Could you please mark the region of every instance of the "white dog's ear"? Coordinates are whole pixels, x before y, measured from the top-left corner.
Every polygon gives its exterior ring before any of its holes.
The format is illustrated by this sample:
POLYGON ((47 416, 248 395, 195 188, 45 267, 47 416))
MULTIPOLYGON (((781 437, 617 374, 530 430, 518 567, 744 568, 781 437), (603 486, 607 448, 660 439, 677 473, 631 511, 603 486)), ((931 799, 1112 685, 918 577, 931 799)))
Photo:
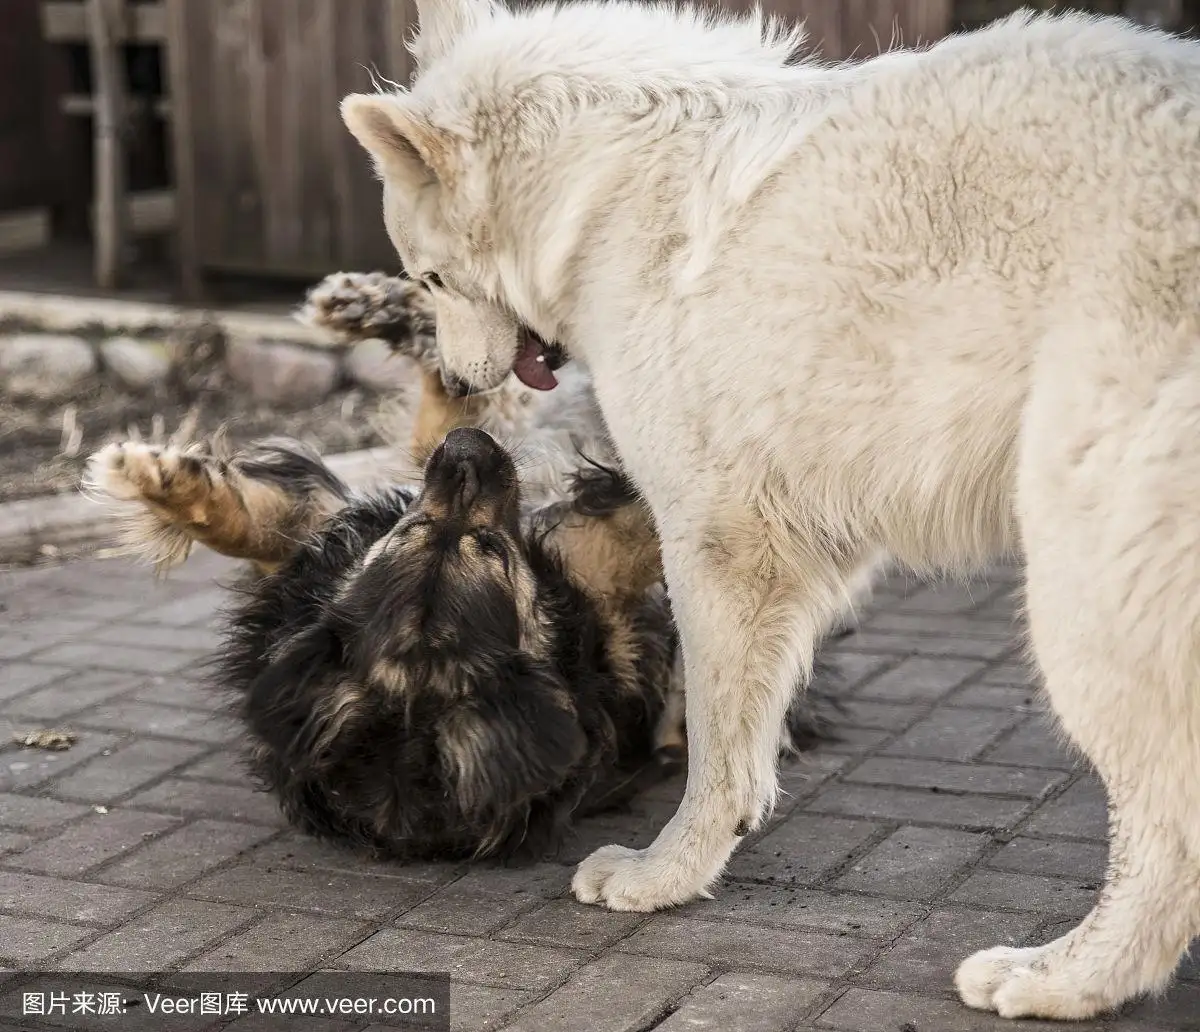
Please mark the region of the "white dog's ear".
POLYGON ((381 174, 394 181, 398 180, 411 190, 433 181, 445 184, 452 182, 457 167, 458 141, 453 133, 435 126, 411 110, 403 95, 375 94, 351 94, 343 99, 340 109, 344 123, 373 159, 381 174))
POLYGON ((417 0, 418 32, 410 46, 418 67, 422 68, 447 53, 456 40, 469 31, 491 19, 498 8, 494 0, 417 0))

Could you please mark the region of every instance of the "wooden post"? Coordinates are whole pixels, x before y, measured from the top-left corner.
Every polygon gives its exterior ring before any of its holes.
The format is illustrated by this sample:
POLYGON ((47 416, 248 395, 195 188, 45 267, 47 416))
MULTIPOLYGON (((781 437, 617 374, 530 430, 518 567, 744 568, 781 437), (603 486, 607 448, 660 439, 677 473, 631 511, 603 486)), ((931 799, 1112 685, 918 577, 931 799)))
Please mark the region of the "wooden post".
POLYGON ((115 289, 120 284, 126 239, 126 177, 124 135, 126 106, 124 72, 120 44, 125 35, 121 28, 125 12, 125 0, 87 0, 88 6, 94 101, 94 213, 93 228, 95 277, 98 285, 105 290, 115 289))
POLYGON ((196 183, 194 126, 192 104, 195 96, 190 86, 192 72, 188 64, 188 16, 184 6, 189 0, 165 0, 167 32, 163 51, 167 65, 169 95, 172 109, 171 136, 172 179, 175 192, 175 236, 174 247, 180 295, 184 301, 198 302, 204 299, 204 284, 199 261, 197 231, 198 203, 196 183))

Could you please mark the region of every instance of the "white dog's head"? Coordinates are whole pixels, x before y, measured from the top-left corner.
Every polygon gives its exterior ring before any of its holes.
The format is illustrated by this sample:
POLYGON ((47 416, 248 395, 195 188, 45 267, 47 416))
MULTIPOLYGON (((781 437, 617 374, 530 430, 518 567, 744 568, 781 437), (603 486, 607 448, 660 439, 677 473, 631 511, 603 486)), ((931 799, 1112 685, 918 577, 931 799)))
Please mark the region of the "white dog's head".
MULTIPOLYGON (((382 184, 385 226, 408 274, 426 284, 435 302, 437 342, 448 386, 482 391, 500 384, 512 370, 529 386, 546 390, 557 384, 551 368, 562 359, 562 351, 547 344, 515 315, 502 295, 488 225, 488 183, 475 151, 477 110, 429 88, 404 92, 347 96, 340 105, 344 122, 373 159, 382 184)), ((431 0, 420 4, 420 33, 411 46, 422 71, 442 57, 459 39, 505 13, 486 0, 431 0)))
MULTIPOLYGON (((562 203, 551 219, 543 196, 563 197, 562 170, 539 169, 538 159, 570 113, 601 108, 628 116, 630 126, 661 126, 686 112, 722 110, 738 85, 757 95, 753 73, 780 69, 803 35, 755 13, 745 18, 721 20, 702 10, 625 0, 608 3, 549 4, 512 14, 492 0, 418 0, 419 34, 411 46, 419 68, 410 90, 346 96, 340 108, 346 125, 371 156, 383 185, 385 227, 409 275, 427 284, 435 303, 438 347, 447 384, 482 391, 498 385, 512 372, 528 386, 546 390, 556 385, 553 369, 567 357, 560 344, 568 318, 557 310, 564 268, 569 268, 590 199, 562 203)), ((611 157, 582 133, 572 186, 611 157)))

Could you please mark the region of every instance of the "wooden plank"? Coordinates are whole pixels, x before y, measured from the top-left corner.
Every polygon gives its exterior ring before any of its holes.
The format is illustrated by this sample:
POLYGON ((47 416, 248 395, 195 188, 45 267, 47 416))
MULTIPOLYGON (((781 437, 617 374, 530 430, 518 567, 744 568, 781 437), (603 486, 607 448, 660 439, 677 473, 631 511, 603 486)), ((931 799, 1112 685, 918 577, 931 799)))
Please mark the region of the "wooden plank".
MULTIPOLYGON (((74 117, 90 117, 94 115, 96 106, 95 98, 91 95, 71 93, 63 95, 58 103, 63 114, 74 117)), ((172 114, 170 99, 160 98, 154 101, 151 107, 156 116, 168 120, 172 114)), ((146 97, 127 97, 127 112, 131 117, 146 107, 146 97)))
MULTIPOLYGON (((131 192, 125 197, 124 226, 125 234, 130 237, 162 235, 173 230, 176 224, 177 203, 174 189, 162 189, 131 192)), ((91 205, 90 216, 94 226, 97 218, 96 205, 91 205)))
POLYGON ((44 208, 37 208, 28 210, 0 213, 0 256, 5 256, 45 247, 50 241, 50 211, 44 208))
POLYGON ((101 288, 111 290, 119 285, 124 252, 126 215, 125 154, 122 138, 125 126, 125 102, 124 73, 117 40, 125 12, 125 0, 88 0, 91 36, 91 50, 95 104, 93 130, 95 144, 94 195, 95 213, 93 238, 96 282, 101 288))
MULTIPOLYGON (((89 40, 89 27, 87 6, 90 0, 47 0, 41 4, 41 20, 43 37, 49 42, 87 44, 89 40)), ((145 43, 164 42, 169 36, 165 3, 130 3, 130 15, 118 31, 115 41, 123 43, 145 43)))
POLYGON ((184 300, 194 302, 202 300, 203 286, 197 243, 197 208, 194 136, 195 130, 192 105, 196 95, 189 89, 188 77, 190 70, 186 12, 183 6, 188 0, 167 0, 166 9, 168 31, 165 52, 167 82, 172 114, 171 137, 171 152, 176 199, 175 210, 175 253, 180 291, 184 300))

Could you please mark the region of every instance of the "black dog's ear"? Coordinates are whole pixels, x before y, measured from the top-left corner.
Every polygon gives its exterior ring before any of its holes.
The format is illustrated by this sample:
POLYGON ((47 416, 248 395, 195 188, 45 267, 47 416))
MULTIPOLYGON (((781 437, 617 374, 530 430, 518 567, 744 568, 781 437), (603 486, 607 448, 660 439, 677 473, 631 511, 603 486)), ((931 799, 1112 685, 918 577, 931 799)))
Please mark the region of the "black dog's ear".
POLYGON ((597 518, 607 516, 637 501, 640 495, 632 482, 620 469, 601 464, 580 453, 580 457, 586 464, 571 475, 569 482, 573 509, 582 516, 597 518))
POLYGON ((437 745, 442 768, 466 820, 482 828, 526 806, 533 799, 559 789, 584 758, 589 744, 563 685, 547 673, 525 669, 509 677, 502 677, 473 693, 438 722, 437 745))

